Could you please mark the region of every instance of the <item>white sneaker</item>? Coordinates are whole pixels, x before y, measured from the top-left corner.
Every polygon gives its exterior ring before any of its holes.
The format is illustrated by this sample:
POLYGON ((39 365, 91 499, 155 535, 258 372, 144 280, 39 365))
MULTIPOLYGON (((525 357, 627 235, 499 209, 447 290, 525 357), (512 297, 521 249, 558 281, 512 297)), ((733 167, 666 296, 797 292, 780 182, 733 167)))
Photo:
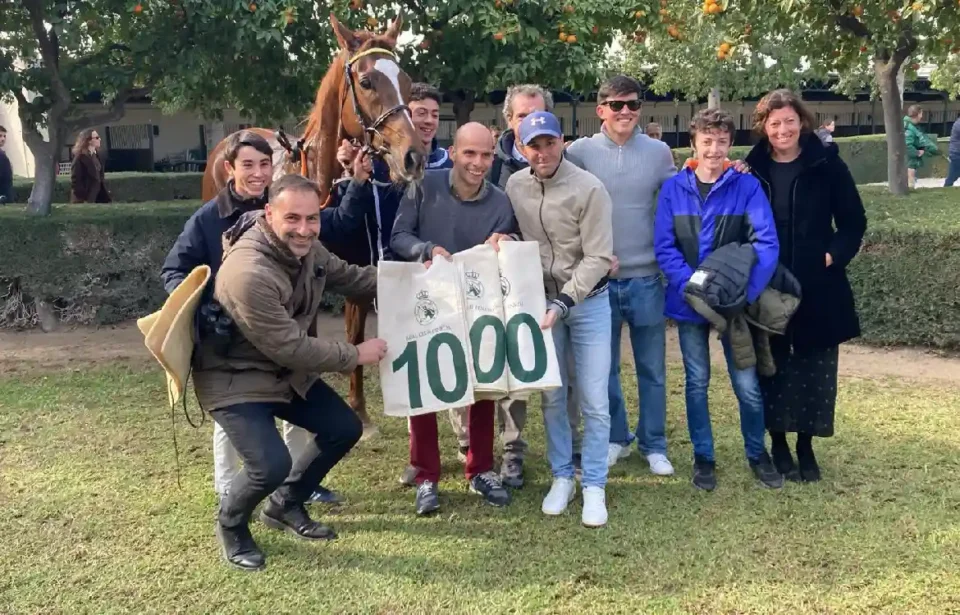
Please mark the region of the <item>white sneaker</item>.
POLYGON ((576 483, 571 478, 555 478, 549 491, 542 504, 542 513, 553 516, 562 514, 566 509, 570 501, 574 498, 576 490, 576 483))
POLYGON ((630 455, 631 451, 630 447, 615 443, 610 443, 608 446, 608 455, 607 459, 608 467, 612 467, 621 459, 625 459, 630 455))
POLYGON ((674 469, 672 465, 665 455, 657 453, 647 455, 647 459, 652 473, 661 476, 669 476, 674 474, 674 469))
POLYGON ((583 489, 583 499, 582 524, 587 527, 601 527, 605 525, 608 519, 608 515, 605 503, 605 490, 600 487, 590 486, 583 489))

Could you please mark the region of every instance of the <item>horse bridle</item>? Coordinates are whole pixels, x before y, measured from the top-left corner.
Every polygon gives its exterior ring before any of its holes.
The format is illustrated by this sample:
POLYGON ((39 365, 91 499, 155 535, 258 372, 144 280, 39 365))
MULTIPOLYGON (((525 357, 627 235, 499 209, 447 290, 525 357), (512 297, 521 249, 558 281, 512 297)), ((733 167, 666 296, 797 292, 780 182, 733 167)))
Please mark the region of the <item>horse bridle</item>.
POLYGON ((384 54, 399 64, 399 60, 393 52, 382 48, 372 48, 357 54, 345 62, 345 79, 350 92, 354 112, 360 123, 363 133, 363 151, 381 157, 389 151, 384 145, 373 147, 374 138, 379 136, 382 143, 386 143, 386 138, 380 131, 385 122, 396 113, 403 111, 410 112, 409 107, 402 102, 386 110, 371 123, 367 122, 366 116, 361 107, 356 89, 356 83, 352 66, 362 58, 374 54, 384 54))
MULTIPOLYGON (((397 56, 391 51, 381 48, 372 48, 357 54, 345 62, 345 77, 352 101, 353 110, 361 125, 363 140, 363 151, 374 156, 383 157, 389 150, 382 145, 374 147, 373 143, 375 137, 379 136, 382 143, 386 143, 386 137, 379 131, 385 122, 393 115, 401 111, 411 112, 409 107, 403 103, 395 105, 385 111, 371 123, 368 123, 359 102, 352 66, 358 61, 364 57, 375 54, 384 54, 399 64, 397 56)), ((301 167, 301 175, 308 176, 308 166, 307 145, 305 137, 298 139, 295 145, 290 143, 282 127, 275 133, 279 144, 290 154, 293 163, 299 162, 301 167)), ((343 123, 341 116, 338 138, 338 143, 343 137, 343 123)), ((341 99, 339 109, 342 110, 346 95, 341 99)), ((331 201, 332 192, 328 195, 327 204, 331 201)))

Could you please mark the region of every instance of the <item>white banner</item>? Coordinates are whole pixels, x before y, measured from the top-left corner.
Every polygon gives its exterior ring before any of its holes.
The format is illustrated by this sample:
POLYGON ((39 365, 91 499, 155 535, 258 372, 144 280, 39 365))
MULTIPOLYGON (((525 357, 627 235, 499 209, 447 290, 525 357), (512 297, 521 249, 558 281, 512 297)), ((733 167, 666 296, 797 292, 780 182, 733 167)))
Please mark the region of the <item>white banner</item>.
POLYGON ((378 335, 388 343, 388 353, 379 366, 386 415, 409 416, 466 406, 478 399, 525 397, 531 392, 560 387, 558 363, 551 333, 539 329, 546 307, 538 246, 537 242, 502 242, 499 254, 486 245, 456 254, 452 263, 439 257, 428 270, 420 263, 380 262, 378 274, 378 335))

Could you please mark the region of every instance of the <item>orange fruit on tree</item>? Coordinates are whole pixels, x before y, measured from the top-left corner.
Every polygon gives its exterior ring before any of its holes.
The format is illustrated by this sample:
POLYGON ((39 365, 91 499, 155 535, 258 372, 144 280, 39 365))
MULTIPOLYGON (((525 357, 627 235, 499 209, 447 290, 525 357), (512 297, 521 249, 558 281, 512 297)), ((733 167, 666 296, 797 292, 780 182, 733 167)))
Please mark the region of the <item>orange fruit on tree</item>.
POLYGON ((659 14, 662 16, 667 16, 670 14, 668 10, 666 8, 662 8, 659 10, 659 14))
POLYGON ((493 36, 494 40, 500 41, 504 39, 504 34, 505 33, 497 31, 493 36))
POLYGON ((574 35, 571 35, 567 36, 566 41, 569 44, 576 43, 578 38, 574 35))
POLYGON ((596 26, 593 26, 591 30, 594 35, 595 33, 595 35, 599 33, 599 27, 595 25, 596 26))
POLYGON ((363 5, 362 0, 351 0, 350 5, 350 9, 355 10, 359 10, 361 9, 363 5))
POLYGON ((868 48, 865 46, 861 46, 860 48, 860 52, 864 52, 868 51, 868 48))
POLYGON ((496 8, 498 9, 502 8, 503 4, 501 0, 496 0, 495 5, 496 8))
POLYGON ((727 54, 721 50, 720 49, 717 53, 717 57, 719 60, 723 60, 727 59, 727 54))
POLYGON ((675 38, 679 38, 679 32, 678 28, 674 25, 670 25, 667 29, 667 32, 670 37, 675 38))
POLYGON ((717 4, 711 4, 708 9, 708 13, 712 15, 721 13, 723 10, 721 6, 717 4))
POLYGON ((922 12, 924 8, 924 7, 923 3, 919 2, 914 2, 911 6, 912 9, 916 12, 922 12))
POLYGON ((660 0, 660 4, 661 8, 666 8, 668 3, 667 0, 660 0))
POLYGON ((646 12, 642 10, 639 10, 635 12, 634 16, 636 19, 640 19, 644 17, 646 14, 646 12))
POLYGON ((724 42, 719 46, 719 49, 722 53, 726 54, 730 51, 732 47, 730 43, 724 42))
POLYGON ((136 15, 142 13, 143 8, 141 4, 140 5, 139 3, 134 6, 133 11, 136 15))
POLYGON ((250 3, 248 7, 251 12, 255 12, 257 8, 257 7, 256 3, 250 3))
POLYGON ((561 31, 558 37, 561 42, 565 42, 567 37, 566 33, 561 31))
POLYGON ((854 6, 851 12, 856 17, 860 17, 863 15, 864 11, 862 6, 858 5, 857 5, 855 6, 854 6))

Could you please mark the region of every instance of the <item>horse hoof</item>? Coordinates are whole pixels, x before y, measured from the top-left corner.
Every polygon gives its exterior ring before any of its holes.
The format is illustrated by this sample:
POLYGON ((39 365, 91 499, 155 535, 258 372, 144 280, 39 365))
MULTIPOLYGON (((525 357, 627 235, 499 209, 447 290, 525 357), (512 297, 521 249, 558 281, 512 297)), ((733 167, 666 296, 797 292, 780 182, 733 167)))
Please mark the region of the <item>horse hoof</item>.
POLYGON ((364 425, 363 432, 361 437, 361 441, 365 441, 376 438, 380 435, 380 429, 375 425, 364 425))

